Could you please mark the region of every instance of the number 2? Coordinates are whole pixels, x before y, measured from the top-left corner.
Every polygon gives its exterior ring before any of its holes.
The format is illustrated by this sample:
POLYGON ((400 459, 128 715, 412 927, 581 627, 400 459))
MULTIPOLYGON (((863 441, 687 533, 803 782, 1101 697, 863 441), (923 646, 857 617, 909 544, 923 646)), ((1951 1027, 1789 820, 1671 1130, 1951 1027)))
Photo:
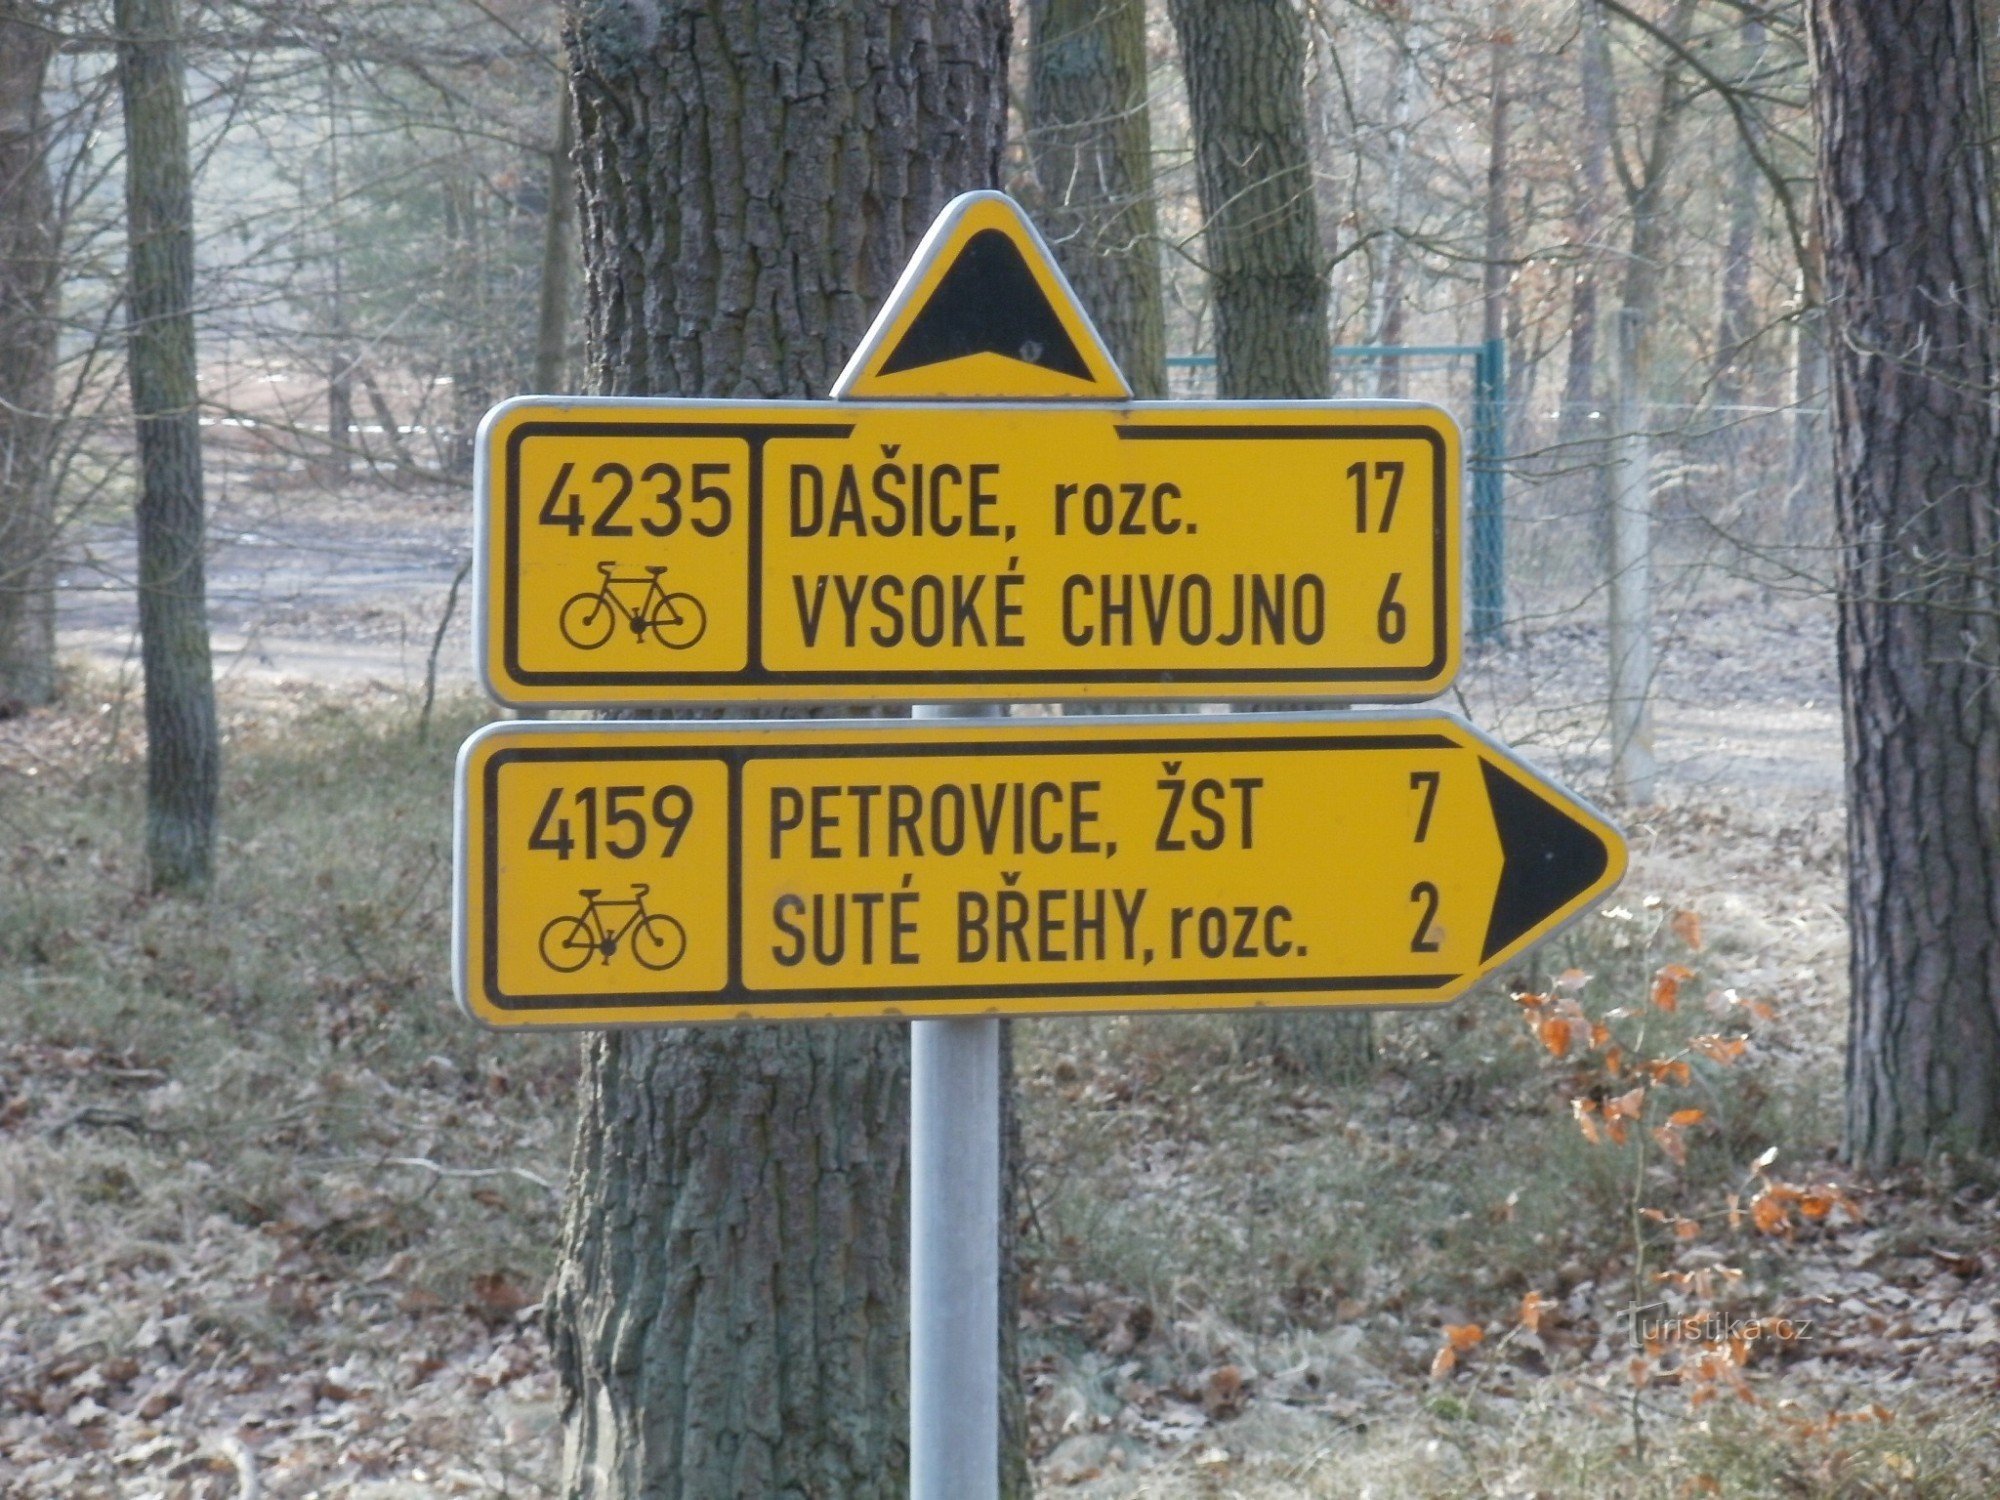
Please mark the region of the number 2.
POLYGON ((1434 953, 1440 951, 1441 941, 1432 933, 1440 902, 1439 889, 1431 882, 1421 881, 1412 887, 1410 899, 1412 903, 1422 903, 1423 910, 1410 945, 1411 952, 1434 953))

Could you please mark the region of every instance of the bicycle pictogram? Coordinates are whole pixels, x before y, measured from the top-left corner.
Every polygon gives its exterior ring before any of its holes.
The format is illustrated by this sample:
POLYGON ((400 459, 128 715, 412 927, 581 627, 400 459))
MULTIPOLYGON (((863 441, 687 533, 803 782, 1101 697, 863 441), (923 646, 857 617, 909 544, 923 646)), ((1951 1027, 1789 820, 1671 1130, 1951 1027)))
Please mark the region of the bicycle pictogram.
POLYGON ((560 973, 574 973, 585 967, 594 955, 607 966, 623 946, 642 967, 661 972, 674 966, 685 953, 686 932, 678 921, 665 913, 648 913, 644 903, 651 886, 634 882, 630 898, 602 899, 602 888, 580 888, 578 893, 587 903, 579 914, 556 917, 543 928, 538 945, 544 962, 560 973), (607 921, 606 911, 630 907, 630 913, 620 922, 607 921))
POLYGON ((635 638, 643 640, 649 632, 661 645, 673 650, 687 649, 700 640, 706 629, 705 608, 691 593, 666 591, 660 579, 667 565, 645 565, 644 576, 616 576, 614 562, 602 561, 596 565, 603 579, 596 591, 579 592, 564 603, 558 620, 562 636, 574 647, 591 651, 608 643, 622 620, 635 638), (633 602, 632 588, 641 591, 633 602))

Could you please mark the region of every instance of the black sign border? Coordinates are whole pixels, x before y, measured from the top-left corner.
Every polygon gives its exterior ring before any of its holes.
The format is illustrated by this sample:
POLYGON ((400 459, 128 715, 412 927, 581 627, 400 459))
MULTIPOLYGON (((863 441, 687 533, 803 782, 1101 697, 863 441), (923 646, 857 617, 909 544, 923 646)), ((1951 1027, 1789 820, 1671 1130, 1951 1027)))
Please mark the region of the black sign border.
POLYGON ((479 979, 485 1000, 496 1010, 513 1014, 621 1009, 714 1010, 718 1020, 747 1005, 842 1003, 879 1005, 954 1000, 1022 1001, 1178 995, 1201 996, 1399 991, 1416 997, 1450 990, 1464 981, 1467 972, 1267 979, 1105 981, 1069 983, 1029 981, 984 985, 829 986, 804 990, 752 990, 741 979, 742 870, 731 864, 727 910, 729 974, 723 990, 662 997, 658 990, 587 996, 524 996, 505 993, 498 983, 499 882, 498 773, 509 763, 562 761, 601 762, 725 761, 729 768, 728 846, 732 862, 740 855, 742 832, 742 768, 747 761, 917 757, 922 758, 1071 754, 1108 751, 1149 756, 1228 752, 1446 749, 1479 751, 1477 746, 1432 732, 1375 732, 1334 737, 1317 736, 1043 740, 1023 739, 852 744, 512 746, 492 752, 482 767, 480 898, 483 904, 479 979))
MULTIPOLYGON (((762 663, 763 510, 761 448, 770 438, 847 438, 855 426, 830 402, 825 419, 749 423, 732 419, 632 421, 527 420, 510 428, 506 438, 502 516, 504 562, 500 603, 502 656, 510 681, 527 688, 689 689, 689 701, 700 701, 700 688, 824 687, 836 702, 841 686, 907 688, 919 700, 927 688, 986 686, 1059 689, 1065 685, 1120 684, 1143 688, 1246 685, 1428 687, 1442 692, 1451 643, 1447 602, 1457 583, 1447 574, 1449 485, 1444 438, 1434 427, 1418 423, 1286 423, 1265 425, 1208 420, 1173 426, 1117 421, 1113 430, 1126 441, 1289 439, 1324 441, 1335 438, 1425 440, 1433 452, 1432 540, 1434 653, 1428 662, 1417 667, 1231 668, 1176 670, 1115 668, 838 671, 775 670, 762 663), (520 662, 521 446, 535 437, 715 437, 743 439, 748 446, 748 666, 725 672, 529 671, 520 662)), ((1223 416, 1227 406, 1188 409, 1223 416)))

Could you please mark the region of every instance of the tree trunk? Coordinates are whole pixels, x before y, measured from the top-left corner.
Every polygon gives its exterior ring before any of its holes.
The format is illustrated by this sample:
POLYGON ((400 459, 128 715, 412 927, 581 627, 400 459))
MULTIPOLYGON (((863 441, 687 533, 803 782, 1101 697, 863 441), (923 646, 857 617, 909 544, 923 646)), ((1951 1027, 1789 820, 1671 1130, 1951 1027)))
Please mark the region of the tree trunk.
POLYGON ((1493 33, 1490 42, 1489 123, 1484 260, 1482 280, 1482 339, 1490 343, 1504 339, 1507 333, 1507 295, 1512 278, 1510 225, 1507 204, 1508 182, 1510 93, 1509 64, 1513 43, 1510 8, 1504 1, 1495 5, 1492 17, 1493 33))
MULTIPOLYGON (((1654 800, 1656 769, 1653 741, 1652 557, 1650 476, 1652 372, 1667 229, 1663 190, 1676 156, 1685 103, 1678 56, 1671 53, 1664 64, 1649 142, 1629 199, 1631 230, 1617 326, 1615 428, 1609 523, 1609 694, 1613 787, 1626 802, 1643 805, 1654 800)), ((1664 28, 1675 44, 1686 40, 1697 0, 1677 0, 1664 28)))
MULTIPOLYGON (((1755 312, 1750 290, 1756 235, 1760 214, 1761 177, 1747 141, 1735 139, 1728 196, 1728 231, 1723 254, 1716 342, 1711 385, 1712 401, 1726 427, 1739 421, 1741 414, 1727 410, 1741 403, 1745 393, 1745 351, 1755 332, 1755 312)), ((1751 87, 1762 62, 1766 32, 1761 18, 1747 16, 1740 29, 1740 78, 1751 87)))
POLYGON ((533 388, 539 394, 558 394, 562 389, 567 350, 571 245, 575 235, 576 184, 571 159, 574 148, 574 124, 567 78, 559 80, 556 139, 549 154, 547 196, 544 214, 544 232, 538 293, 538 309, 533 388))
POLYGON ((1842 555, 1839 632, 1850 826, 1851 1011, 1846 1083, 1846 1154, 1876 1172, 1944 1151, 1990 1156, 2000 1145, 2000 690, 2000 561, 2000 424, 1992 394, 2000 376, 2000 287, 1995 285, 1993 193, 1977 0, 1814 0, 1812 29, 1835 440, 1834 490, 1842 555))
POLYGON ((1795 543, 1824 544, 1830 533, 1826 497, 1829 454, 1828 424, 1824 410, 1828 403, 1823 251, 1818 224, 1822 209, 1819 187, 1815 184, 1799 276, 1798 310, 1794 325, 1788 472, 1785 502, 1785 535, 1795 543))
MULTIPOLYGON (((549 1323, 565 1398, 565 1493, 576 1498, 901 1495, 907 1484, 907 1029, 898 1023, 692 1028, 592 1036, 584 1045, 583 1105, 549 1323)), ((650 0, 614 7, 576 2, 567 9, 565 37, 575 101, 590 384, 600 393, 779 398, 823 396, 937 211, 955 192, 995 182, 1004 128, 1007 15, 1001 0, 892 0, 860 7, 722 0, 697 10, 650 0)))
POLYGON ((1164 315, 1147 86, 1146 18, 1143 0, 1029 0, 1027 136, 1039 189, 1038 225, 1135 393, 1140 399, 1164 399, 1167 393, 1164 315))
MULTIPOLYGON (((1381 346, 1398 346, 1405 343, 1406 298, 1404 288, 1407 253, 1403 238, 1406 206, 1411 123, 1417 79, 1416 29, 1419 5, 1412 0, 1402 19, 1400 59, 1391 107, 1388 180, 1386 186, 1385 238, 1377 258, 1380 269, 1374 295, 1376 318, 1370 341, 1381 346)), ((1406 374, 1402 357, 1380 357, 1375 362, 1373 389, 1377 399, 1401 399, 1406 393, 1406 374)))
POLYGON ((174 0, 117 0, 118 73, 125 118, 128 234, 129 377, 137 429, 140 489, 137 508, 138 598, 148 746, 147 845, 151 883, 158 890, 204 888, 210 876, 220 757, 205 601, 203 484, 193 317, 192 190, 178 22, 174 0))
POLYGON ((1301 18, 1292 0, 1169 0, 1187 84, 1216 334, 1218 392, 1225 398, 1327 398, 1330 378, 1327 284, 1320 257, 1304 106, 1304 42, 1301 18))
MULTIPOLYGON (((1215 320, 1219 395, 1225 399, 1326 399, 1330 389, 1330 337, 1306 127, 1303 27, 1292 0, 1170 0, 1188 91, 1215 320)), ((1237 1045, 1287 1068, 1329 1080, 1365 1073, 1374 1055, 1369 1016, 1271 1011, 1246 1015, 1238 1022, 1237 1045)))
POLYGON ((327 376, 328 443, 323 470, 329 479, 345 479, 351 471, 355 436, 353 387, 358 355, 347 318, 344 278, 344 221, 346 209, 342 201, 340 146, 341 102, 337 67, 329 60, 326 69, 327 144, 327 201, 331 208, 327 243, 328 293, 327 323, 329 340, 327 376))
POLYGON ((1565 447, 1564 464, 1591 477, 1600 471, 1605 460, 1598 439, 1606 429, 1598 408, 1596 366, 1600 282, 1604 261, 1602 240, 1608 203, 1609 154, 1612 146, 1611 61, 1604 16, 1598 0, 1578 0, 1578 69, 1582 120, 1572 235, 1578 254, 1573 280, 1568 352, 1559 433, 1565 447))
POLYGON ((55 39, 36 6, 0 0, 0 717, 52 701, 56 693, 55 644, 56 529, 50 479, 57 330, 58 236, 48 162, 50 134, 42 90, 55 39))

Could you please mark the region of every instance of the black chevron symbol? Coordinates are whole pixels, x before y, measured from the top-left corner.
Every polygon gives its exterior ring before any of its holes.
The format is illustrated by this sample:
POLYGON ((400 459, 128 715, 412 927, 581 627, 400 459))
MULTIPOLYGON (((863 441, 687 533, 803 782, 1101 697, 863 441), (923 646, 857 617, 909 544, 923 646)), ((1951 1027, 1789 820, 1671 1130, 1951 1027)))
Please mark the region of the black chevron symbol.
POLYGON ((1482 963, 1568 904, 1601 878, 1609 862, 1609 851, 1600 837, 1559 807, 1482 759, 1481 766, 1503 853, 1503 868, 1482 952, 1482 963))
POLYGON ((1092 374, 1013 240, 999 229, 984 229, 971 236, 880 369, 881 375, 893 374, 979 353, 992 353, 1087 380, 1092 374))

